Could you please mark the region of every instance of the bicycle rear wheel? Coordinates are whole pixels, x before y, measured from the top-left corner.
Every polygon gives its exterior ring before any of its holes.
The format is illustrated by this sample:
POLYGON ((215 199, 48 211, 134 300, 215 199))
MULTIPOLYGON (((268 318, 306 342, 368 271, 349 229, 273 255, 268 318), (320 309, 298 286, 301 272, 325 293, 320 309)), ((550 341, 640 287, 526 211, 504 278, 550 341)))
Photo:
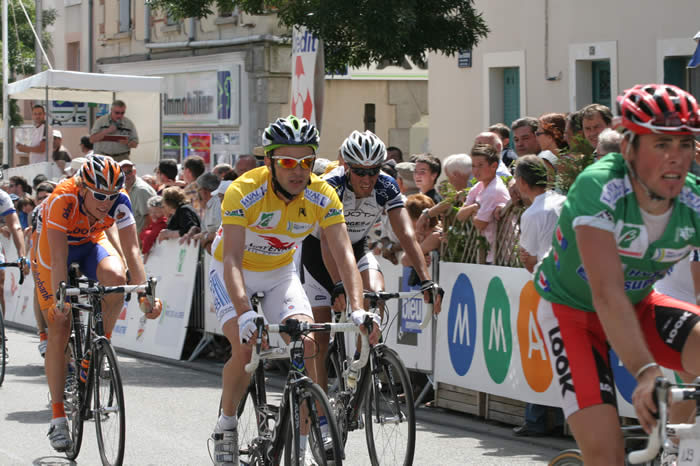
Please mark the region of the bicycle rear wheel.
POLYGON ((0 387, 4 380, 7 359, 6 344, 5 327, 4 323, 3 310, 0 306, 0 387))
POLYGON ((416 428, 413 393, 407 369, 395 351, 382 345, 375 347, 372 359, 375 364, 371 375, 370 386, 364 404, 365 427, 366 438, 372 466, 389 465, 412 465, 415 447, 415 432, 416 428))
POLYGON ((89 400, 84 399, 86 391, 79 382, 80 366, 81 359, 76 349, 76 344, 72 337, 68 344, 68 350, 70 358, 70 364, 72 368, 72 373, 69 371, 67 375, 64 390, 64 407, 72 443, 71 449, 66 451, 66 455, 68 459, 73 460, 78 456, 82 444, 84 419, 81 412, 83 403, 89 403, 89 400))
POLYGON ((94 415, 96 426, 98 445, 103 465, 120 465, 123 461, 125 446, 125 412, 122 382, 117 363, 116 355, 110 343, 104 340, 97 343, 93 356, 95 365, 93 370, 94 390, 94 415))
MULTIPOLYGON (((343 458, 343 447, 335 416, 331 408, 325 393, 320 387, 310 381, 305 381, 298 387, 297 398, 301 411, 301 423, 305 422, 308 426, 308 438, 305 458, 312 457, 316 464, 320 466, 330 465, 341 466, 343 458), (327 422, 328 430, 325 440, 321 426, 321 419, 324 415, 327 422)), ((290 426, 287 430, 287 437, 285 443, 284 462, 285 466, 302 466, 307 463, 303 458, 299 458, 294 454, 293 435, 300 435, 300 432, 294 433, 293 419, 290 412, 290 426)))

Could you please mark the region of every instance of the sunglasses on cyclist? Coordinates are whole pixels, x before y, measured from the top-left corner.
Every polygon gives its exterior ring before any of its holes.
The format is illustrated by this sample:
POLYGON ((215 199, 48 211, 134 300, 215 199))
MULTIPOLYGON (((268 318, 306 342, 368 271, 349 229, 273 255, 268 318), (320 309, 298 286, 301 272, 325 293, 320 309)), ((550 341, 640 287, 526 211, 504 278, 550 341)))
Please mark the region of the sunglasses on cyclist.
POLYGON ((381 168, 380 166, 376 166, 378 167, 366 168, 350 167, 350 170, 356 175, 360 177, 369 176, 375 176, 380 172, 381 168))
POLYGON ((300 165, 304 170, 309 170, 313 167, 315 159, 315 155, 311 155, 299 159, 291 157, 283 156, 272 156, 271 158, 276 161, 277 166, 287 169, 293 169, 300 165))
POLYGON ((110 194, 101 193, 94 190, 90 188, 87 188, 92 194, 96 201, 114 201, 118 198, 120 194, 119 192, 110 194))

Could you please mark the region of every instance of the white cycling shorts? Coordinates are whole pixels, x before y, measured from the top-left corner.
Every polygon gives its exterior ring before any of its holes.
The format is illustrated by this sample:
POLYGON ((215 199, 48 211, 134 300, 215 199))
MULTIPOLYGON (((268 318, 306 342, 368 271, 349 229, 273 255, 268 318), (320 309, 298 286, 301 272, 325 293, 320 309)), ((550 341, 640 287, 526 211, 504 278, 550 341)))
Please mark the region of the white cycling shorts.
MULTIPOLYGON (((261 272, 243 270, 243 277, 246 284, 246 294, 249 298, 259 292, 265 293, 261 308, 269 324, 279 324, 292 315, 305 315, 312 317, 311 307, 300 280, 293 262, 276 270, 261 272)), ((212 258, 209 273, 209 285, 217 317, 222 327, 228 320, 238 317, 237 313, 226 290, 223 272, 223 263, 212 258)))

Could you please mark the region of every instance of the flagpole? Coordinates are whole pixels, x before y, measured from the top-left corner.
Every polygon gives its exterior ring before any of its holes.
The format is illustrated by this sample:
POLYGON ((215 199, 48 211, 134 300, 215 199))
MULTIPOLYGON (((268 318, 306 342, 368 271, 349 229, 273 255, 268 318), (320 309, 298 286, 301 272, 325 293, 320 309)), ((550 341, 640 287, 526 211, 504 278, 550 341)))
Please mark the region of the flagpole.
POLYGON ((9 123, 10 121, 8 95, 9 69, 8 44, 8 0, 2 0, 2 61, 3 59, 2 72, 3 82, 2 95, 3 99, 2 104, 2 127, 3 149, 2 164, 9 163, 9 146, 10 142, 9 133, 9 123))

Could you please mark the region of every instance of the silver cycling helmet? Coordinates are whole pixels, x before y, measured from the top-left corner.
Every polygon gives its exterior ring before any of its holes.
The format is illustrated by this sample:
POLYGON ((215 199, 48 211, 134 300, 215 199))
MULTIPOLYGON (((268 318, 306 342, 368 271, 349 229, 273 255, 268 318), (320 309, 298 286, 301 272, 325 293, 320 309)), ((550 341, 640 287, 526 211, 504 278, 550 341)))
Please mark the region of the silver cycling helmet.
POLYGON ((386 150, 385 145, 378 136, 368 130, 363 133, 356 130, 346 138, 340 148, 340 153, 346 163, 353 165, 370 166, 375 166, 384 162, 386 158, 386 150))

